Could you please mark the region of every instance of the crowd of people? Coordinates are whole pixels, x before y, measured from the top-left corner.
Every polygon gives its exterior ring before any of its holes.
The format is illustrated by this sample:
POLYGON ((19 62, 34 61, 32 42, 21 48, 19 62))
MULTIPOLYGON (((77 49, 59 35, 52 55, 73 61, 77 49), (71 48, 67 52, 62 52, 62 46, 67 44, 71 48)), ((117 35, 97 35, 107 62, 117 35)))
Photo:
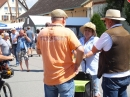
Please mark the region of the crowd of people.
MULTIPOLYGON (((59 94, 62 97, 74 97, 75 87, 74 81, 74 77, 78 74, 80 66, 81 66, 83 72, 89 73, 92 77, 93 89, 94 97, 101 97, 99 86, 99 80, 102 76, 102 83, 103 97, 127 97, 127 87, 130 83, 130 33, 124 29, 121 23, 126 18, 121 17, 120 11, 115 9, 108 9, 104 18, 101 19, 105 21, 105 23, 107 30, 100 37, 97 37, 96 28, 95 24, 89 22, 80 27, 80 31, 83 35, 83 37, 79 39, 77 37, 71 29, 65 27, 66 21, 68 17, 64 11, 60 9, 56 9, 51 12, 51 19, 52 23, 46 23, 46 27, 40 31, 41 30, 37 30, 38 35, 37 33, 36 37, 32 31, 31 31, 30 27, 27 27, 27 31, 21 29, 18 34, 15 28, 11 29, 11 33, 3 32, 3 37, 0 37, 0 60, 12 59, 11 52, 15 56, 16 62, 16 66, 20 65, 21 70, 23 70, 22 65, 22 57, 24 57, 25 63, 27 68, 27 72, 29 72, 29 63, 28 61, 29 57, 33 57, 32 52, 33 42, 36 42, 36 48, 37 54, 42 55, 43 64, 44 70, 44 85, 45 97, 58 97, 59 94), (75 60, 73 60, 73 55, 75 55, 75 60), (86 62, 84 64, 83 58, 86 62), (33 40, 36 38, 37 36, 37 40, 33 40)), ((8 65, 10 64, 8 60, 8 65)))
MULTIPOLYGON (((7 31, 1 30, 0 41, 0 54, 6 56, 10 56, 15 57, 16 61, 16 64, 13 65, 17 66, 21 65, 20 66, 21 71, 23 71, 22 60, 22 58, 24 58, 26 67, 27 67, 27 72, 31 71, 30 70, 29 67, 29 65, 28 61, 29 57, 33 57, 32 50, 33 52, 33 45, 35 41, 34 32, 30 29, 30 25, 29 27, 28 25, 27 30, 22 30, 18 31, 14 28, 11 29, 7 31)), ((10 62, 8 61, 7 60, 7 65, 10 66, 10 62)))

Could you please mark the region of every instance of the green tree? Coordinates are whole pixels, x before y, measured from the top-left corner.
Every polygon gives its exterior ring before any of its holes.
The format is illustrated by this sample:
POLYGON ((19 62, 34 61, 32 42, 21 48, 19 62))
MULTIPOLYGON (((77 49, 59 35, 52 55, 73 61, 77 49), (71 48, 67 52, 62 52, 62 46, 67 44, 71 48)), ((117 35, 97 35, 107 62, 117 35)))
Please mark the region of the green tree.
POLYGON ((103 21, 101 19, 100 15, 96 13, 96 15, 95 13, 91 19, 91 22, 95 24, 96 26, 96 28, 97 36, 100 37, 102 33, 106 30, 106 28, 103 21))
POLYGON ((101 19, 100 15, 96 13, 96 15, 95 13, 91 19, 91 22, 95 24, 96 25, 96 29, 97 35, 99 38, 100 36, 106 29, 106 28, 103 21, 101 19))
POLYGON ((126 2, 125 1, 125 5, 124 9, 125 7, 125 12, 126 20, 130 26, 130 3, 126 2))

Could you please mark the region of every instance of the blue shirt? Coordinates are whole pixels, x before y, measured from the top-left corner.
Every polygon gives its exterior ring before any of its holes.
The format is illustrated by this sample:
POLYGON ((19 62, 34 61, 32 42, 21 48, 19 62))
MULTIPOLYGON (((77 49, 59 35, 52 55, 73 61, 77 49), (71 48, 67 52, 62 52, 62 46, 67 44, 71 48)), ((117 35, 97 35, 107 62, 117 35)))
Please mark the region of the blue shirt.
POLYGON ((27 40, 23 37, 18 37, 17 42, 17 49, 16 47, 17 52, 21 51, 21 49, 25 49, 27 52, 27 43, 26 45, 27 40))
POLYGON ((26 31, 27 36, 30 38, 31 42, 33 41, 33 34, 34 34, 31 30, 27 30, 29 31, 26 31))
MULTIPOLYGON (((85 59, 86 61, 86 71, 85 69, 85 62, 83 61, 82 60, 81 64, 82 71, 89 73, 92 75, 97 75, 98 66, 99 54, 100 53, 96 53, 96 54, 90 57, 85 59)), ((83 46, 84 48, 84 54, 86 54, 90 51, 91 51, 94 44, 99 38, 97 37, 92 36, 85 44, 85 37, 80 38, 79 40, 83 46)))

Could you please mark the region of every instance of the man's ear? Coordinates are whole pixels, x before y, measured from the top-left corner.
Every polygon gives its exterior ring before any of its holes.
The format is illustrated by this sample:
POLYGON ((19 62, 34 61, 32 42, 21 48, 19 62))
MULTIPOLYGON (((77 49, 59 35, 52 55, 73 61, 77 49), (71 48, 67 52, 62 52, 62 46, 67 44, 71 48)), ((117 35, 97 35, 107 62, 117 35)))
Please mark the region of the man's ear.
POLYGON ((63 22, 62 20, 64 27, 66 24, 66 20, 67 19, 63 18, 63 22))

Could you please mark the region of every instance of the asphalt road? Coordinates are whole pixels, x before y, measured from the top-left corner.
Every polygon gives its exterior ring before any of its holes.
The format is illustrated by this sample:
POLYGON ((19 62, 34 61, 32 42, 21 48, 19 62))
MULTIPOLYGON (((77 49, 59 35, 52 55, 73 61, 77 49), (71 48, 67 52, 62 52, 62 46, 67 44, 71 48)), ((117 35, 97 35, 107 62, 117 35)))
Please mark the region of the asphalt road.
MULTIPOLYGON (((29 64, 30 72, 28 72, 26 71, 26 67, 23 59, 23 65, 24 71, 21 71, 19 65, 18 67, 14 67, 15 61, 12 61, 11 64, 13 66, 11 66, 14 70, 14 76, 12 78, 4 80, 10 84, 13 94, 13 97, 44 97, 44 92, 43 87, 44 89, 43 82, 43 69, 41 56, 40 58, 38 55, 34 55, 34 56, 29 58, 29 64)), ((130 85, 127 90, 128 90, 128 94, 129 96, 127 97, 130 97, 130 85)), ((102 95, 102 90, 100 87, 101 93, 102 95)))

